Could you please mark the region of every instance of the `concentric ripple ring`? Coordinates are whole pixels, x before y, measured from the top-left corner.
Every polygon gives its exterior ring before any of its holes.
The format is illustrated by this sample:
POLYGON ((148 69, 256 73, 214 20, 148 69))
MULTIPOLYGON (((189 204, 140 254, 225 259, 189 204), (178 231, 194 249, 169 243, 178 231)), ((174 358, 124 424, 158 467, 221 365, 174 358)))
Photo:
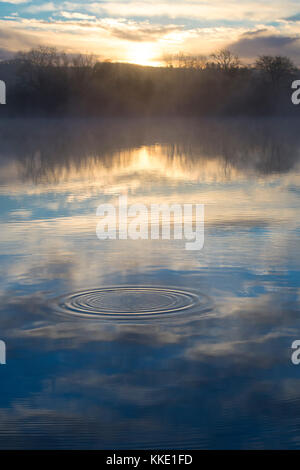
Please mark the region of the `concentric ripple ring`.
POLYGON ((91 318, 106 316, 126 317, 129 318, 133 316, 148 316, 168 314, 173 314, 197 308, 197 312, 206 310, 209 304, 209 298, 203 294, 199 295, 195 293, 173 288, 149 286, 115 286, 113 287, 105 287, 78 292, 63 296, 57 299, 56 310, 62 313, 91 318))

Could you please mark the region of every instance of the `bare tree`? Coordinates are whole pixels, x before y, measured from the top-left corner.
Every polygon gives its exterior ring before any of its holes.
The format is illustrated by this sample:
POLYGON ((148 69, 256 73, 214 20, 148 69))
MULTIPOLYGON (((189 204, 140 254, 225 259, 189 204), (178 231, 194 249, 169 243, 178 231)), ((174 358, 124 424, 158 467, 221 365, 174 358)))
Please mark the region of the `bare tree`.
POLYGON ((226 49, 220 49, 220 50, 212 54, 211 57, 213 61, 219 69, 224 70, 222 71, 229 72, 235 70, 240 67, 241 63, 239 58, 238 56, 233 54, 230 50, 226 49))
POLYGON ((207 61, 207 57, 203 55, 199 54, 194 55, 181 52, 173 55, 169 54, 164 55, 164 61, 169 68, 175 67, 185 69, 204 69, 207 61))
POLYGON ((16 55, 16 59, 22 63, 26 63, 33 66, 42 67, 56 67, 64 65, 68 63, 68 59, 67 55, 63 52, 59 52, 55 47, 41 46, 37 46, 39 47, 34 48, 27 52, 20 52, 16 55))
POLYGON ((165 53, 164 55, 163 53, 162 59, 166 66, 166 67, 171 68, 175 67, 174 66, 174 56, 171 54, 165 53))
POLYGON ((257 70, 261 71, 274 86, 276 86, 286 79, 294 75, 297 69, 293 62, 288 57, 282 56, 271 56, 265 55, 259 57, 256 61, 255 66, 257 70))
POLYGON ((96 61, 95 56, 88 54, 68 54, 63 51, 59 51, 56 47, 39 46, 34 48, 27 52, 21 52, 17 53, 16 58, 19 62, 29 64, 33 66, 42 67, 67 67, 69 66, 79 68, 91 68, 95 65, 96 61))
POLYGON ((73 56, 72 55, 71 63, 73 67, 82 68, 92 68, 95 64, 96 63, 96 59, 94 55, 90 54, 77 54, 73 56))

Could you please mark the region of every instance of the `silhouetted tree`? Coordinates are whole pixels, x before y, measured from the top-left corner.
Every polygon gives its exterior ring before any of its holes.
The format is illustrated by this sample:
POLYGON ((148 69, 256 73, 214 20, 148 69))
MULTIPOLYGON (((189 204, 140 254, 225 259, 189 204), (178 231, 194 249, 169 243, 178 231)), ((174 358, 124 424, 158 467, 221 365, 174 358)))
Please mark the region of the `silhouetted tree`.
POLYGON ((259 57, 256 61, 255 66, 258 70, 262 72, 267 79, 275 86, 279 86, 282 82, 294 75, 297 70, 293 62, 288 57, 282 56, 271 56, 265 55, 259 57))
POLYGON ((212 55, 212 61, 208 62, 205 56, 179 53, 166 58, 168 67, 145 67, 132 64, 124 64, 108 62, 97 62, 92 55, 71 55, 50 47, 41 46, 26 52, 18 53, 14 60, 0 63, 1 80, 8 76, 8 85, 7 105, 0 107, 0 113, 41 115, 100 116, 137 116, 180 115, 184 116, 231 115, 241 114, 252 115, 268 115, 284 113, 296 113, 296 106, 291 106, 290 91, 287 78, 295 73, 295 67, 291 60, 285 57, 262 56, 256 62, 256 68, 241 65, 239 58, 226 49, 221 50, 212 55), (270 82, 277 85, 270 87, 270 82))
POLYGON ((238 56, 233 54, 230 50, 226 49, 222 49, 212 54, 211 57, 214 63, 222 70, 226 72, 235 70, 240 67, 241 63, 239 58, 238 56))
POLYGON ((181 52, 173 55, 171 54, 165 54, 163 59, 167 67, 174 68, 196 69, 200 70, 205 68, 207 62, 207 58, 205 55, 197 54, 188 54, 181 52))
POLYGON ((68 66, 70 62, 69 56, 64 52, 59 52, 55 47, 39 46, 27 52, 20 52, 16 54, 16 60, 23 64, 39 67, 51 67, 68 66))

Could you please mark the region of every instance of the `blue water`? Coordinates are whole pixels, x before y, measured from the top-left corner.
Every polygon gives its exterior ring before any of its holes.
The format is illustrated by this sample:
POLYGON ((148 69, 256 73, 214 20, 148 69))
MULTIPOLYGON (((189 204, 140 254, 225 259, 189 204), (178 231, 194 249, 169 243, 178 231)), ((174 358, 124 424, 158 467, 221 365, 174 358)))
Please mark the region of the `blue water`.
POLYGON ((300 448, 300 367, 291 363, 292 342, 300 338, 299 296, 300 290, 299 214, 300 200, 300 139, 297 122, 277 120, 178 121, 2 121, 0 131, 0 260, 0 339, 6 342, 6 365, 0 365, 0 448, 25 449, 146 449, 150 448, 207 449, 300 448), (205 204, 205 242, 202 251, 187 251, 183 240, 98 240, 96 208, 103 203, 116 203, 120 195, 126 195, 129 203, 205 204))

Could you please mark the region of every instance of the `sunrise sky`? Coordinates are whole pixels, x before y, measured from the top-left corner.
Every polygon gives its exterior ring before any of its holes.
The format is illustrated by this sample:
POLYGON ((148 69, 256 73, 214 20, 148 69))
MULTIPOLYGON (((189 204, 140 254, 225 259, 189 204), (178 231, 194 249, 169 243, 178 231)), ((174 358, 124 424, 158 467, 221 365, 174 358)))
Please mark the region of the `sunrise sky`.
POLYGON ((221 47, 228 46, 234 52, 239 54, 245 62, 251 62, 258 54, 287 54, 300 66, 300 0, 241 0, 237 1, 209 0, 138 0, 66 1, 14 0, 6 1, 0 0, 0 59, 7 58, 17 51, 31 48, 39 44, 55 46, 71 52, 94 53, 100 60, 110 59, 114 61, 130 62, 146 65, 162 65, 164 55, 177 52, 208 54, 221 47))

